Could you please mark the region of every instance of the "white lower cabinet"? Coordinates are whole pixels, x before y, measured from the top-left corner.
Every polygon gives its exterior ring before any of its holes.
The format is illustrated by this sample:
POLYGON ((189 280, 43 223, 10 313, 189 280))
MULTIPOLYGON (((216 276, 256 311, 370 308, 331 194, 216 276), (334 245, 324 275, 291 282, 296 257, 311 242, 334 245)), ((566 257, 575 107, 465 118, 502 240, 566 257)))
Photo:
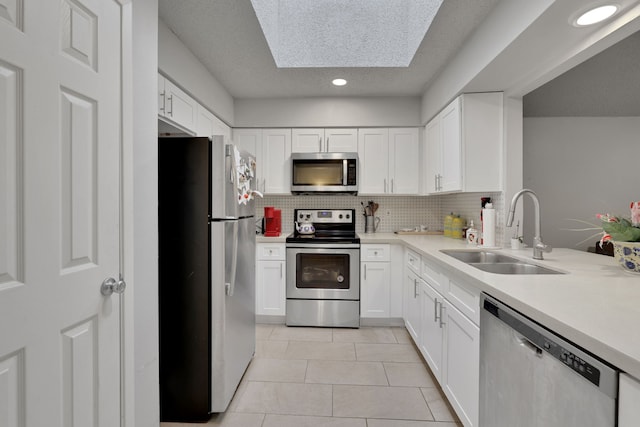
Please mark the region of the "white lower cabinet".
POLYGON ((479 400, 479 327, 471 321, 445 299, 441 314, 443 318, 444 328, 444 344, 442 370, 443 368, 441 385, 445 394, 464 426, 478 426, 479 400))
POLYGON ((258 243, 256 246, 257 250, 256 259, 256 315, 279 316, 285 316, 286 295, 285 243, 258 243))
POLYGON ((479 301, 479 290, 451 279, 443 272, 408 249, 406 255, 404 317, 406 327, 443 390, 453 408, 465 427, 477 427, 479 407, 479 321, 475 315, 477 308, 473 307, 473 301, 479 301), (420 275, 416 270, 416 265, 421 266, 420 275))
POLYGON ((418 347, 420 347, 422 322, 422 307, 419 287, 422 281, 418 273, 419 269, 419 256, 408 249, 405 254, 405 261, 404 288, 403 315, 405 326, 407 330, 418 347), (414 268, 417 264, 418 269, 414 268))
POLYGON ((419 348, 434 376, 440 382, 442 382, 443 344, 444 331, 443 327, 445 323, 441 316, 444 298, 429 285, 423 281, 420 290, 423 308, 422 313, 421 341, 419 348))
POLYGON ((391 287, 390 250, 390 244, 378 245, 362 244, 361 249, 361 311, 360 315, 364 318, 390 318, 391 287))
POLYGON ((618 427, 636 427, 640 421, 640 405, 637 404, 640 402, 640 382, 636 379, 622 372, 619 379, 618 419, 618 427))

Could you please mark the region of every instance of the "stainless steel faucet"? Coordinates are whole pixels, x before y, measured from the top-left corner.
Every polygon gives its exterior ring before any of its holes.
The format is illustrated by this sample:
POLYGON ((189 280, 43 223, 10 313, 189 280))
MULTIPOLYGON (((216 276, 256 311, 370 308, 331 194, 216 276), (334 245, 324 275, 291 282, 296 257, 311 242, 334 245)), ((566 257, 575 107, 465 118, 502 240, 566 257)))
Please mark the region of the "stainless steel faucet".
POLYGON ((551 252, 552 247, 544 244, 541 237, 541 225, 540 204, 537 196, 531 189, 522 189, 513 196, 506 225, 507 227, 511 227, 514 219, 515 212, 517 201, 523 194, 528 193, 531 197, 533 199, 535 211, 535 234, 533 240, 533 259, 539 260, 543 260, 543 252, 551 252))

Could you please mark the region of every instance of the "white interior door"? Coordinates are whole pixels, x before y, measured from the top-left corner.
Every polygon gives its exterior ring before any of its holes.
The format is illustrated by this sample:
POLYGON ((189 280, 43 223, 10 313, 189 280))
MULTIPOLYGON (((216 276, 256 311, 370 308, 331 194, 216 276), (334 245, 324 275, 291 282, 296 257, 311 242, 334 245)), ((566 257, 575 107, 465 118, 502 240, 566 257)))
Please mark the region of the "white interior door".
POLYGON ((4 427, 79 426, 113 427, 120 425, 120 296, 102 296, 99 288, 106 277, 119 278, 119 244, 121 108, 120 4, 114 0, 0 0, 0 425, 4 427))

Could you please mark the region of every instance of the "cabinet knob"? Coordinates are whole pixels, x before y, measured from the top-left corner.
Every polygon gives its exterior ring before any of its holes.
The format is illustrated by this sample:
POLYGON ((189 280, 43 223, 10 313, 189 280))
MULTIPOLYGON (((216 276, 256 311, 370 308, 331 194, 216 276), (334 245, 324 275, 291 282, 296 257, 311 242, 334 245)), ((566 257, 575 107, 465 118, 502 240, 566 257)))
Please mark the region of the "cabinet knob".
POLYGON ((376 251, 374 251, 374 255, 377 256, 378 254, 378 252, 376 251))

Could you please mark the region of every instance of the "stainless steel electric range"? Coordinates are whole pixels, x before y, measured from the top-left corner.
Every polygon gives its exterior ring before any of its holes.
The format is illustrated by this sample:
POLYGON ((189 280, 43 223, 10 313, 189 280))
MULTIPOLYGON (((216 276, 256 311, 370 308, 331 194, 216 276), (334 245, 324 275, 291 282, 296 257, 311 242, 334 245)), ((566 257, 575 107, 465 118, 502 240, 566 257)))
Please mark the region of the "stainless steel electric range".
POLYGON ((286 325, 292 326, 345 327, 358 328, 360 324, 360 239, 355 231, 355 210, 295 209, 293 219, 297 222, 311 222, 315 228, 315 234, 301 234, 296 231, 286 238, 286 266, 287 270, 286 307, 286 325))

